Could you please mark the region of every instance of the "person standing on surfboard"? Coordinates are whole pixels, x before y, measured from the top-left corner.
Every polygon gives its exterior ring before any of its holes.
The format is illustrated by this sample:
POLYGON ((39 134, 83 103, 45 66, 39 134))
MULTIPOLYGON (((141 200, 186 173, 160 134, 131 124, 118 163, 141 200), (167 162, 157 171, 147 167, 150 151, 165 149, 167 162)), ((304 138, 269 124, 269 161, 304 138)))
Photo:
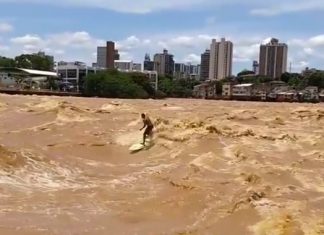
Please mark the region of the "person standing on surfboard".
POLYGON ((145 142, 147 136, 151 137, 153 133, 153 129, 154 127, 152 122, 148 116, 143 113, 142 115, 141 113, 141 115, 144 125, 140 130, 141 132, 146 126, 146 128, 143 135, 143 143, 142 143, 144 146, 145 142))

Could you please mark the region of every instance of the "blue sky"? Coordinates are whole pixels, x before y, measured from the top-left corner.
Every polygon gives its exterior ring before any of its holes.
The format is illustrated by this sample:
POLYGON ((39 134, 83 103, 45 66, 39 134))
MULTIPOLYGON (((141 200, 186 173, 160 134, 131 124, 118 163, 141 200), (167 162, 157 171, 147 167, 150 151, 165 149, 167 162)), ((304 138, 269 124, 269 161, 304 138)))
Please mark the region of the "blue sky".
POLYGON ((271 0, 267 1, 253 0, 166 0, 160 1, 136 0, 55 0, 0 0, 0 55, 13 57, 22 53, 31 53, 42 50, 55 56, 55 60, 83 61, 89 64, 96 61, 96 47, 104 44, 105 40, 115 40, 121 53, 122 59, 131 59, 137 62, 142 62, 146 51, 152 55, 166 48, 174 55, 177 62, 190 62, 194 64, 199 62, 201 53, 208 48, 212 38, 226 37, 234 43, 234 73, 246 68, 250 70, 253 60, 258 59, 259 45, 274 36, 289 45, 289 60, 292 64, 293 71, 300 71, 307 66, 324 69, 324 30, 323 26, 324 18, 324 0, 271 0))

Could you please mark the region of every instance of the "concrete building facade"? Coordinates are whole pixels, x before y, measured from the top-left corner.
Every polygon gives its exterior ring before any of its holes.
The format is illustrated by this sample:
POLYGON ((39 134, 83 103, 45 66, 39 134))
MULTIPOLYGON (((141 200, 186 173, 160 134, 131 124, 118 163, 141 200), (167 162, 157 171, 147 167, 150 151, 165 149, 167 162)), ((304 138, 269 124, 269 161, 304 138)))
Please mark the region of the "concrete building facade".
POLYGON ((115 61, 114 62, 114 68, 120 71, 133 71, 133 61, 129 60, 117 60, 115 61))
POLYGON ((115 43, 111 41, 108 41, 105 47, 97 47, 97 62, 96 64, 97 68, 113 69, 114 67, 114 61, 116 60, 120 60, 120 56, 118 50, 115 49, 115 43))
POLYGON ((105 47, 97 47, 97 61, 96 66, 99 68, 106 68, 107 54, 107 48, 105 47))
POLYGON ((141 73, 144 73, 149 80, 149 81, 151 85, 156 91, 158 90, 158 86, 159 78, 158 73, 155 71, 145 71, 145 70, 141 73))
POLYGON ((156 67, 154 61, 152 61, 149 54, 147 54, 145 55, 144 64, 144 71, 155 71, 156 68, 154 67, 156 67))
POLYGON ((259 64, 260 62, 259 73, 260 75, 267 76, 273 78, 273 79, 280 78, 282 74, 286 72, 287 71, 288 49, 288 48, 287 44, 281 43, 279 43, 279 40, 273 38, 268 44, 260 46, 260 57, 259 64))
POLYGON ((258 61, 253 61, 252 68, 254 70, 252 70, 256 76, 257 75, 259 74, 259 65, 258 61))
POLYGON ((88 67, 85 63, 81 62, 66 62, 62 61, 57 63, 57 72, 63 81, 71 82, 72 84, 77 86, 78 87, 82 87, 84 80, 87 75, 92 73, 96 73, 96 69, 91 67, 88 67))
POLYGON ((168 53, 168 52, 165 48, 162 54, 155 54, 154 59, 156 70, 160 76, 167 76, 165 75, 173 76, 174 72, 174 64, 175 66, 173 55, 168 53))
POLYGON ((142 64, 138 63, 133 63, 133 71, 140 72, 142 71, 142 64))
POLYGON ((174 75, 175 79, 185 79, 188 73, 187 74, 187 69, 185 64, 181 63, 175 63, 174 70, 174 75))
POLYGON ((106 68, 109 69, 114 69, 115 65, 114 63, 115 59, 116 50, 115 49, 115 43, 111 41, 108 41, 106 47, 107 47, 106 54, 107 52, 106 57, 106 68))
POLYGON ((229 41, 227 41, 223 37, 220 42, 217 42, 215 38, 214 40, 213 38, 210 51, 210 57, 209 76, 209 80, 219 80, 223 79, 232 75, 232 71, 233 49, 233 43, 229 41))
POLYGON ((209 79, 210 57, 210 50, 206 50, 202 55, 201 53, 201 57, 200 72, 200 80, 205 81, 209 79))

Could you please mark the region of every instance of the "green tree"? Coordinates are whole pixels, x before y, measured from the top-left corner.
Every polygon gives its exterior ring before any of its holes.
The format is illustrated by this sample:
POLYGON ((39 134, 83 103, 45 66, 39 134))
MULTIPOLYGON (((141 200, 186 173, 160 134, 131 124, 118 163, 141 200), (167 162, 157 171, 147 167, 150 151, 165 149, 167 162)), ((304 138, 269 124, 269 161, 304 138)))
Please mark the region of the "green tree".
POLYGON ((245 69, 243 70, 236 75, 239 77, 247 75, 254 75, 255 74, 254 71, 250 71, 250 70, 245 69))
POLYGON ((297 81, 295 80, 300 79, 303 78, 299 75, 301 74, 295 73, 291 73, 285 72, 287 73, 283 73, 280 79, 282 81, 286 83, 288 83, 291 81, 289 80, 297 81))
POLYGON ((16 61, 10 58, 2 57, 0 55, 0 67, 14 67, 16 66, 15 62, 16 61))
POLYGON ((143 87, 134 82, 130 74, 128 73, 124 73, 113 70, 100 72, 96 74, 91 74, 86 77, 83 91, 86 96, 94 96, 110 98, 148 98, 149 96, 143 87))
POLYGON ((137 72, 132 72, 134 73, 130 73, 129 75, 133 82, 142 87, 150 96, 154 96, 155 95, 155 91, 145 74, 137 72))
POLYGON ((169 97, 175 97, 180 98, 191 97, 194 86, 198 85, 199 83, 198 81, 194 80, 190 80, 182 79, 176 80, 169 77, 160 77, 159 80, 159 90, 166 94, 169 97))
POLYGON ((322 89, 324 89, 324 72, 317 72, 312 74, 307 78, 308 82, 308 85, 312 86, 316 86, 322 89))
POLYGON ((238 77, 237 80, 239 83, 244 83, 242 82, 247 83, 258 84, 271 82, 273 80, 270 77, 258 75, 259 76, 245 77, 247 78, 238 77))
POLYGON ((16 66, 20 68, 32 69, 39 70, 49 71, 51 70, 53 66, 53 62, 47 57, 45 57, 35 54, 22 54, 22 55, 15 57, 16 66))

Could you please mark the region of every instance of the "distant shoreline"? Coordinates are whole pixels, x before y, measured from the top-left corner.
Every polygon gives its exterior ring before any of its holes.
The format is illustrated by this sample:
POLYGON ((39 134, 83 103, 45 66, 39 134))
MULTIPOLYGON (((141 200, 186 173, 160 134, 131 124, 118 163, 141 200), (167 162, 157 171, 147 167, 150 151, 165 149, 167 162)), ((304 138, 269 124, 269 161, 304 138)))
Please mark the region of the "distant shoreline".
MULTIPOLYGON (((62 92, 58 91, 42 90, 36 91, 38 90, 22 90, 6 88, 1 88, 0 90, 0 94, 15 95, 27 95, 48 96, 69 97, 74 97, 95 98, 105 98, 109 99, 109 98, 113 99, 115 98, 114 97, 95 97, 86 96, 81 93, 75 92, 62 92)), ((228 101, 249 102, 274 103, 324 103, 324 100, 317 102, 308 102, 288 101, 281 101, 281 102, 274 100, 262 100, 257 98, 259 97, 251 97, 253 98, 246 97, 243 99, 234 99, 219 97, 202 99, 204 98, 184 97, 173 97, 157 98, 151 97, 152 100, 153 99, 159 100, 176 98, 174 99, 182 99, 203 100, 208 100, 213 101, 211 100, 220 101, 228 101)), ((115 97, 119 99, 123 99, 124 98, 121 98, 115 97)), ((130 98, 126 98, 124 99, 129 99, 130 98)))

